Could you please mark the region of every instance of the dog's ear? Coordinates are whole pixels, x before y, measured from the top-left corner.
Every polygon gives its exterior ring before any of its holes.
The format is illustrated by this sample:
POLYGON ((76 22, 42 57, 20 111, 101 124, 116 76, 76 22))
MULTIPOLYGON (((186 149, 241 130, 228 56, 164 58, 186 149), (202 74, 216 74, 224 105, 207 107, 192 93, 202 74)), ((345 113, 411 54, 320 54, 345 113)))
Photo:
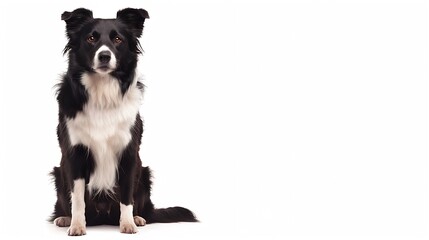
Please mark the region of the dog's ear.
POLYGON ((68 38, 74 33, 75 33, 80 30, 81 26, 87 21, 93 19, 93 16, 92 11, 89 10, 84 8, 79 8, 71 12, 65 11, 61 16, 61 20, 64 20, 66 23, 66 30, 68 38))
POLYGON ((148 12, 143 9, 139 9, 127 8, 117 12, 117 18, 128 26, 136 37, 140 37, 142 33, 143 27, 144 22, 146 18, 149 18, 148 12))

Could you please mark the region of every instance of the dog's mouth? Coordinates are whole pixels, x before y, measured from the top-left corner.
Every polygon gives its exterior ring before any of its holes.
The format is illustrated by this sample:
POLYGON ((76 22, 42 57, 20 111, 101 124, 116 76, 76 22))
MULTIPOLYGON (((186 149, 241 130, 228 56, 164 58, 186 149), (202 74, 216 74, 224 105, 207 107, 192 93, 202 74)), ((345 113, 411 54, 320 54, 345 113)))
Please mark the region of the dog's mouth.
POLYGON ((108 66, 101 66, 96 69, 98 70, 105 71, 114 70, 112 69, 108 66))
POLYGON ((96 67, 92 69, 95 70, 93 71, 100 73, 108 73, 114 71, 114 67, 113 69, 109 64, 101 64, 96 67))

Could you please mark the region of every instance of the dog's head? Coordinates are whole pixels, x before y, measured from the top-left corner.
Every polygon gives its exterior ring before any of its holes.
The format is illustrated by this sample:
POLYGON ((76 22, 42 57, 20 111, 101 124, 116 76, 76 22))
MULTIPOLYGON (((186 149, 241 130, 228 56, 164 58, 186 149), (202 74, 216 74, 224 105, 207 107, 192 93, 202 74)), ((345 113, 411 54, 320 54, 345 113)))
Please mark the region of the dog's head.
POLYGON ((121 75, 121 72, 129 72, 129 69, 135 68, 137 63, 137 55, 141 52, 138 38, 141 36, 145 19, 150 17, 145 9, 136 9, 128 8, 118 11, 116 19, 100 19, 94 18, 91 11, 83 8, 79 8, 71 12, 64 12, 60 18, 66 22, 66 34, 69 40, 64 50, 65 53, 69 52, 69 68, 102 74, 106 74, 121 75))

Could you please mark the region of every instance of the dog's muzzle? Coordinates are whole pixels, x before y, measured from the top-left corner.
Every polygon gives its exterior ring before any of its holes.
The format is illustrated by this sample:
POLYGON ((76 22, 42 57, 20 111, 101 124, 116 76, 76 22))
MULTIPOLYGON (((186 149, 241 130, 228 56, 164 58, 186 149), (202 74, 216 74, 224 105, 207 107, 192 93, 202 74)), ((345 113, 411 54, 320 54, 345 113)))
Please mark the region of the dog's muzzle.
POLYGON ((101 73, 108 73, 113 71, 116 67, 116 60, 115 56, 112 52, 107 46, 104 45, 99 48, 95 54, 94 59, 94 64, 93 68, 96 72, 101 73))

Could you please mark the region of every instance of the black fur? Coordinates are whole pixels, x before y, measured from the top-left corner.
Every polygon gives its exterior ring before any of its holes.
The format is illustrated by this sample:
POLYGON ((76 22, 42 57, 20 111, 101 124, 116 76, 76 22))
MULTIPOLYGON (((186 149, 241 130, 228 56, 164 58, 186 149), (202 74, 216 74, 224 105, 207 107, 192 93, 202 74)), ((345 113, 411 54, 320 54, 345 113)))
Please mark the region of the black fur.
MULTIPOLYGON (((155 208, 150 198, 151 186, 151 170, 147 167, 140 167, 140 171, 137 172, 134 181, 135 189, 133 194, 134 204, 134 214, 144 218, 147 224, 154 223, 189 222, 195 222, 197 221, 193 213, 189 210, 183 207, 155 208)), ((85 198, 86 207, 85 212, 86 222, 88 226, 101 225, 119 225, 119 219, 120 213, 119 208, 119 204, 116 199, 119 196, 108 196, 104 194, 100 194, 96 196, 90 196, 86 191, 85 198)), ((62 216, 71 216, 70 194, 69 189, 63 168, 55 166, 51 174, 55 179, 55 186, 57 190, 57 201, 55 205, 55 209, 50 219, 51 222, 56 218, 62 216)))
MULTIPOLYGON (((58 139, 62 154, 60 166, 54 168, 51 174, 53 176, 57 193, 57 201, 50 221, 62 216, 71 216, 71 203, 70 194, 73 189, 73 179, 84 179, 87 184, 90 180, 90 176, 96 167, 93 155, 89 147, 81 144, 72 146, 67 126, 66 119, 74 119, 78 113, 82 111, 89 98, 88 93, 81 82, 82 74, 91 74, 95 72, 91 65, 95 52, 101 44, 108 45, 116 56, 119 63, 115 70, 109 74, 117 79, 123 96, 127 92, 134 78, 134 71, 137 65, 138 55, 141 51, 138 39, 141 36, 145 19, 149 17, 146 10, 128 8, 117 12, 117 19, 94 19, 90 10, 81 8, 70 12, 64 12, 60 18, 66 22, 66 34, 68 38, 68 42, 64 50, 68 55, 69 62, 68 69, 58 86, 57 99, 59 106, 59 123, 57 129, 58 139), (124 44, 116 45, 111 41, 112 34, 121 36, 124 44), (89 44, 86 40, 89 34, 93 34, 99 41, 89 44)), ((197 221, 194 215, 190 210, 180 207, 175 207, 163 209, 155 209, 150 197, 151 187, 151 170, 147 167, 143 167, 139 154, 139 148, 143 131, 143 122, 137 113, 134 125, 130 130, 132 139, 119 155, 118 173, 116 177, 116 186, 112 194, 101 193, 93 194, 86 190, 85 195, 85 216, 87 225, 98 225, 103 224, 118 225, 120 214, 119 202, 126 204, 133 204, 134 216, 138 215, 146 219, 147 223, 162 222, 162 223, 183 221, 192 222, 197 221)), ((143 85, 138 82, 138 88, 142 89, 143 85)))

